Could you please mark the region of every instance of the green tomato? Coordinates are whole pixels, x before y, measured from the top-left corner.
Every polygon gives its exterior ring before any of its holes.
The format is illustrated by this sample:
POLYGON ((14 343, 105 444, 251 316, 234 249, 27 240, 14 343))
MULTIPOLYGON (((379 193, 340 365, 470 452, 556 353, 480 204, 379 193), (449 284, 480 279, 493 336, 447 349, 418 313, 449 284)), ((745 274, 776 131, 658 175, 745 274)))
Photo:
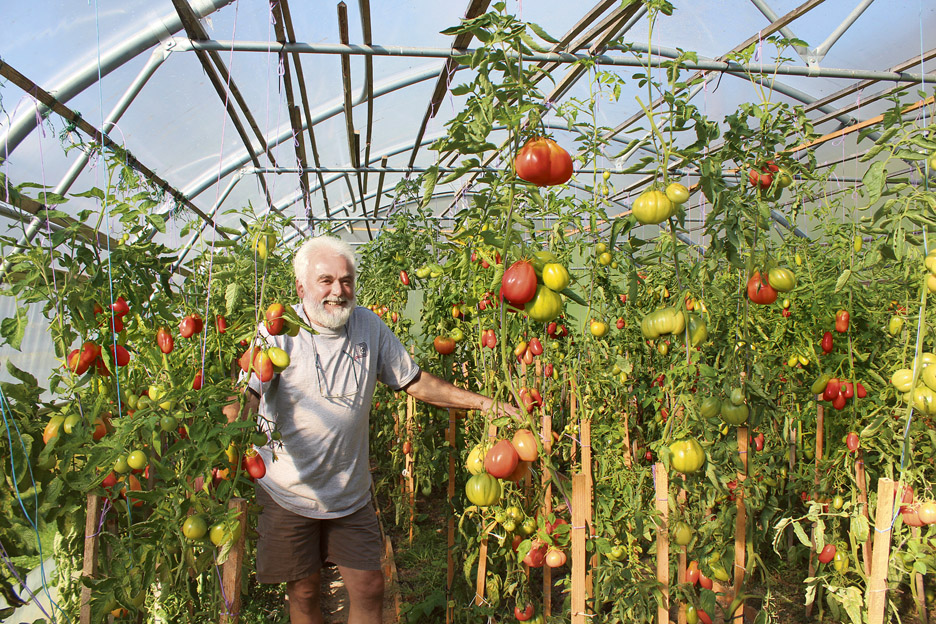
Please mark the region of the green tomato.
POLYGON ((702 417, 707 419, 715 416, 719 414, 721 407, 721 401, 715 397, 708 397, 702 401, 701 412, 702 417))
POLYGON ((689 190, 685 186, 678 182, 674 182, 667 186, 665 193, 666 196, 673 204, 680 205, 687 201, 689 197, 689 190))
POLYGON ((706 457, 705 452, 699 443, 695 438, 689 438, 671 443, 669 449, 671 456, 671 464, 674 470, 685 474, 697 472, 704 464, 706 457))
POLYGON ((187 539, 194 540, 202 539, 208 531, 207 523, 203 517, 199 515, 194 515, 186 518, 181 529, 183 534, 187 539))
POLYGON ((134 470, 142 470, 146 465, 148 461, 148 458, 145 452, 141 450, 134 450, 129 455, 126 460, 129 467, 134 470))
POLYGON ((745 404, 737 405, 725 402, 721 404, 720 416, 725 423, 738 426, 743 424, 747 421, 749 414, 749 408, 745 404))
POLYGON ((471 477, 466 484, 465 488, 467 497, 471 503, 480 507, 486 507, 496 503, 500 498, 502 491, 499 480, 487 473, 482 473, 471 477))
POLYGON ((532 300, 525 305, 525 310, 528 316, 533 320, 537 322, 543 323, 551 321, 559 316, 562 306, 562 302, 560 296, 548 287, 541 285, 537 285, 535 294, 532 300))
POLYGON ((770 287, 779 292, 788 292, 794 289, 796 284, 796 277, 792 270, 786 268, 774 267, 768 273, 768 280, 770 287))
POLYGON ((684 522, 678 522, 675 527, 674 532, 674 537, 677 545, 686 546, 690 543, 693 535, 693 531, 691 527, 684 522))
POLYGON ((125 474, 129 472, 131 468, 128 463, 126 455, 120 455, 115 462, 113 468, 114 472, 121 474, 125 474))
POLYGON ((659 224, 675 214, 676 206, 673 202, 663 191, 657 190, 649 190, 644 192, 633 202, 632 209, 632 213, 638 222, 642 224, 659 224))
POLYGON ((543 284, 555 292, 561 292, 569 286, 570 280, 570 276, 567 270, 563 265, 556 262, 552 262, 545 265, 542 272, 542 276, 543 284))

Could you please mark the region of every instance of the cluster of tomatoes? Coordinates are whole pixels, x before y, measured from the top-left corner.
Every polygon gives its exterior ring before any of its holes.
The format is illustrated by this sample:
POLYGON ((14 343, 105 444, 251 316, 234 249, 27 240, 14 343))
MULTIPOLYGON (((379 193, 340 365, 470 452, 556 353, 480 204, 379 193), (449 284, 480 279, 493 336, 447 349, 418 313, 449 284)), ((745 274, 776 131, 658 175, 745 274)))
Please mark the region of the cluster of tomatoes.
MULTIPOLYGON (((102 335, 102 344, 99 345, 92 341, 85 341, 80 348, 72 350, 67 357, 65 367, 74 374, 79 376, 84 374, 93 366, 98 375, 110 377, 112 368, 115 364, 120 367, 128 365, 130 358, 130 354, 124 346, 107 340, 102 335), (106 361, 103 355, 102 345, 109 342, 110 359, 106 361)), ((119 334, 124 330, 124 324, 122 318, 128 314, 130 309, 128 304, 121 295, 110 307, 111 311, 109 318, 101 322, 102 327, 109 326, 112 333, 119 334)), ((96 302, 93 309, 95 317, 104 312, 103 308, 96 302)))
MULTIPOLYGON (((753 303, 761 305, 768 305, 773 303, 777 300, 778 292, 790 292, 796 287, 796 275, 791 269, 782 267, 775 267, 763 274, 759 271, 754 271, 747 283, 747 293, 749 300, 753 303)), ((790 305, 786 305, 783 309, 788 309, 790 305)))
POLYGON ((903 397, 904 401, 922 413, 929 416, 936 415, 936 365, 936 354, 929 352, 923 352, 919 358, 914 358, 910 368, 902 368, 895 371, 891 378, 891 383, 903 397))

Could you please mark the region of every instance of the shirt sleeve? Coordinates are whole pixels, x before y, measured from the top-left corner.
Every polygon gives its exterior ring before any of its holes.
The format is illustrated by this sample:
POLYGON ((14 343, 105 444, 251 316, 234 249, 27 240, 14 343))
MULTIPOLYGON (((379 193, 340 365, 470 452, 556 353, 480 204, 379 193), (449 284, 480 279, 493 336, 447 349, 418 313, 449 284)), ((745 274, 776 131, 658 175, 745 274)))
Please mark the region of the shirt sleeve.
POLYGON ((394 333, 390 330, 388 326, 375 315, 375 319, 379 329, 378 369, 377 374, 377 379, 395 391, 399 391, 411 382, 420 373, 420 368, 394 333))

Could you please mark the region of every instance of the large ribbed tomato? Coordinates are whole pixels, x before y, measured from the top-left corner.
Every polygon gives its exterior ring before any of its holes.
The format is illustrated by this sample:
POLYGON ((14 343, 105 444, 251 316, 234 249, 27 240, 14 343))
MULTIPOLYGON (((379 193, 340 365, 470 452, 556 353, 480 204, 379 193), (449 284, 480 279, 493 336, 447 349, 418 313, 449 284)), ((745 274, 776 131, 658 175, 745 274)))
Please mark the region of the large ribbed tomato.
POLYGON ((503 439, 495 444, 488 452, 485 456, 484 463, 485 470, 491 475, 497 478, 507 478, 515 469, 519 460, 517 450, 509 440, 503 439))
POLYGON ((525 306, 525 311, 529 317, 535 321, 542 323, 546 323, 553 320, 559 316, 562 308, 562 301, 559 294, 547 287, 537 285, 535 295, 525 306))
POLYGON ((653 189, 644 192, 633 202, 632 209, 632 213, 639 223, 644 224, 659 224, 675 214, 676 210, 676 206, 663 191, 653 189))
POLYGON ((514 164, 518 177, 539 186, 547 186, 563 184, 571 178, 573 170, 572 160, 569 154, 552 140, 544 137, 534 137, 528 141, 518 153, 515 159, 514 164))
POLYGON ((771 304, 776 301, 778 294, 776 290, 771 286, 767 275, 762 276, 759 271, 755 271, 747 283, 747 294, 752 303, 761 304, 771 304))
POLYGON ((519 260, 511 265, 503 274, 501 288, 501 296, 509 303, 517 307, 522 306, 534 298, 537 288, 537 280, 535 271, 532 263, 525 260, 519 260))
POLYGON ((502 490, 499 480, 487 473, 482 473, 473 476, 467 481, 465 487, 466 495, 471 503, 480 507, 485 507, 496 503, 500 498, 502 490))
POLYGON ((692 473, 697 471, 701 468, 705 461, 706 455, 698 441, 694 438, 688 438, 688 439, 676 441, 670 445, 669 449, 671 456, 671 464, 674 470, 683 473, 692 473))

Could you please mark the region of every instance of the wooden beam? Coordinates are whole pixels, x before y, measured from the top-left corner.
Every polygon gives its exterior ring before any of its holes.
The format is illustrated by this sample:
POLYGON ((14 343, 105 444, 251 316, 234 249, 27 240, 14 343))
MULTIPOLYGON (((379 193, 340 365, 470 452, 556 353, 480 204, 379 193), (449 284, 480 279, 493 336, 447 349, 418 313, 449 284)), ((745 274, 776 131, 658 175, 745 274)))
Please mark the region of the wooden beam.
POLYGON ((216 223, 177 189, 144 165, 122 146, 118 144, 107 135, 91 125, 75 112, 7 63, 0 59, 0 75, 19 87, 28 94, 103 146, 112 150, 117 154, 132 168, 137 171, 158 188, 171 196, 178 202, 184 205, 214 228, 222 238, 227 239, 228 235, 219 229, 216 223))
MULTIPOLYGON (((313 161, 317 168, 321 167, 319 154, 317 149, 308 96, 301 61, 301 55, 297 53, 292 53, 293 61, 296 68, 296 78, 298 83, 303 112, 306 122, 306 128, 308 132, 313 161)), ((285 27, 288 42, 296 42, 296 39, 287 0, 279 0, 278 5, 280 9, 285 27)), ((330 207, 326 190, 326 186, 322 172, 317 173, 326 217, 330 219, 330 207)), ((308 215, 310 232, 314 224, 310 210, 308 215)))
MULTIPOLYGON (((786 152, 791 154, 820 145, 821 144, 855 132, 883 121, 885 115, 879 115, 860 123, 828 134, 814 140, 800 145, 786 152)), ((906 107, 901 110, 901 114, 905 114, 934 103, 936 96, 932 96, 924 100, 919 101, 906 107)))

